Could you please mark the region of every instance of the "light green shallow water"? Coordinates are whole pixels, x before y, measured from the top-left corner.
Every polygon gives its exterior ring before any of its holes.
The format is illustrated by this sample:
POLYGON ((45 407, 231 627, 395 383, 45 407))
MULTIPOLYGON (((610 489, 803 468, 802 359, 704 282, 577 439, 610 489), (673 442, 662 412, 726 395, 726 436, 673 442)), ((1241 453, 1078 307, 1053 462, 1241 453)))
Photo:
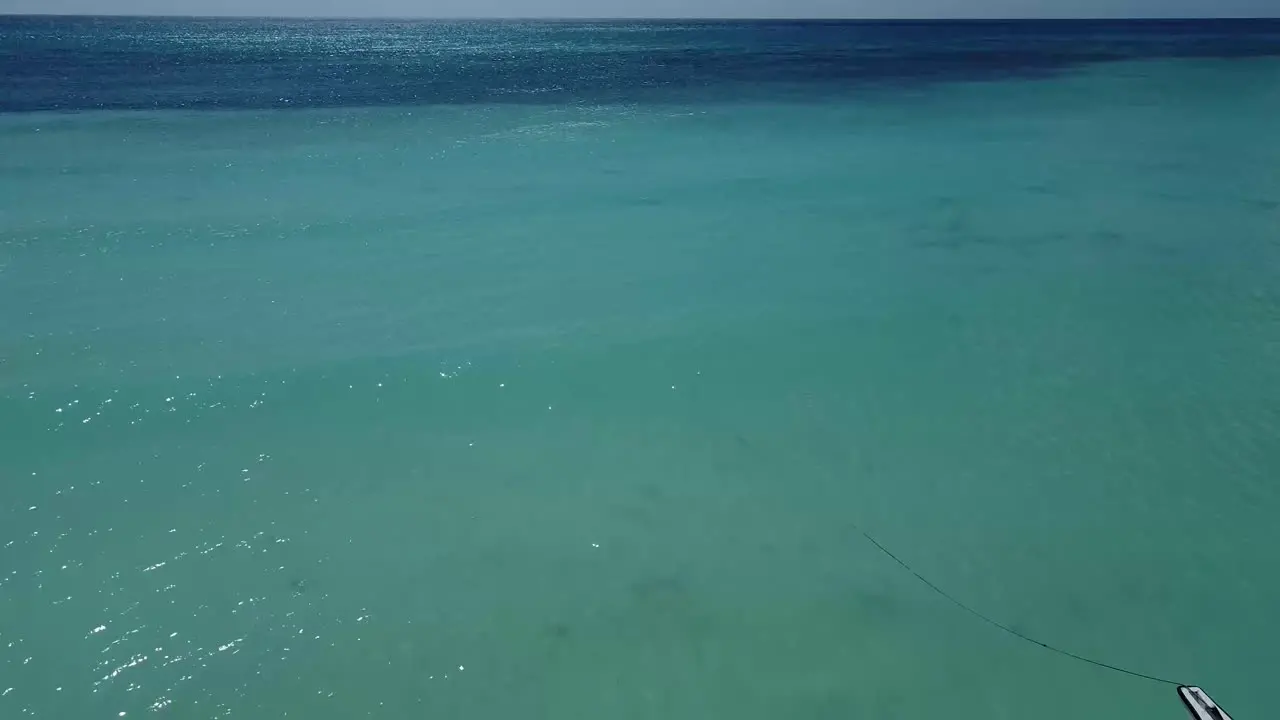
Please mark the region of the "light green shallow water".
POLYGON ((1179 717, 1173 690, 1099 670, 1015 640, 949 605, 861 539, 863 527, 947 591, 1021 631, 1100 660, 1205 686, 1241 720, 1268 716, 1267 684, 1280 664, 1280 523, 1280 139, 1280 63, 1110 64, 1049 81, 961 85, 824 103, 679 107, 470 107, 253 113, 10 115, 0 124, 0 717, 127 717, 482 718, 980 718, 1179 717))

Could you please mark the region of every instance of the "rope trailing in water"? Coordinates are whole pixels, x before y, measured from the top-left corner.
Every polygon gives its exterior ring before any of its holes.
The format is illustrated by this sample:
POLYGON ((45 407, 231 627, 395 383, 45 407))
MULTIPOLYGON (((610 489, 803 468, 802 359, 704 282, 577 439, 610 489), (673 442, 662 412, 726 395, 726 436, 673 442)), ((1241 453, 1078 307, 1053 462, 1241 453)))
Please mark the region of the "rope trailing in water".
POLYGON ((1096 660, 1040 641, 999 622, 969 606, 945 591, 915 570, 867 532, 854 526, 864 537, 881 552, 917 578, 921 582, 946 600, 988 624, 1004 632, 1022 640, 1063 656, 1101 668, 1130 676, 1173 686, 1179 686, 1183 684, 1168 679, 1139 672, 1096 660))

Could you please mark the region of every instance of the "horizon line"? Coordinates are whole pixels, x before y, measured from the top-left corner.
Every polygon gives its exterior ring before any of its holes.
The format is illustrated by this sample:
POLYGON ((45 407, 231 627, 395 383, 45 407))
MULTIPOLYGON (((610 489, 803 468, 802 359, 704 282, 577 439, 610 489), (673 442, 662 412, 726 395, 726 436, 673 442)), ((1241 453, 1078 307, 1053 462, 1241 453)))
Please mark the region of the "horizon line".
POLYGON ((406 21, 595 22, 879 22, 887 23, 966 22, 1100 22, 1189 22, 1226 20, 1231 21, 1278 21, 1280 16, 1223 15, 1209 16, 1060 16, 1056 15, 1038 16, 801 16, 618 16, 554 15, 506 16, 494 15, 298 15, 200 14, 78 13, 28 13, 0 11, 0 18, 113 18, 136 19, 215 20, 361 20, 406 21))

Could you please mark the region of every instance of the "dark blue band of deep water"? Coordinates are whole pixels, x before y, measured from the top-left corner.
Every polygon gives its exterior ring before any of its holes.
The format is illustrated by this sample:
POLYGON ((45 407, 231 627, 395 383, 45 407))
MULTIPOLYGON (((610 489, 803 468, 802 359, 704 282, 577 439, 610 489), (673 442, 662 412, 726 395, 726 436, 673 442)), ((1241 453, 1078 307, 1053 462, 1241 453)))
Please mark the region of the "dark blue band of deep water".
POLYGON ((619 102, 725 100, 792 92, 804 96, 845 92, 856 87, 1041 76, 1091 62, 1146 58, 1280 56, 1280 20, 913 22, 802 22, 798 21, 684 22, 504 22, 14 17, 0 19, 0 112, 170 108, 207 109, 490 103, 619 102))

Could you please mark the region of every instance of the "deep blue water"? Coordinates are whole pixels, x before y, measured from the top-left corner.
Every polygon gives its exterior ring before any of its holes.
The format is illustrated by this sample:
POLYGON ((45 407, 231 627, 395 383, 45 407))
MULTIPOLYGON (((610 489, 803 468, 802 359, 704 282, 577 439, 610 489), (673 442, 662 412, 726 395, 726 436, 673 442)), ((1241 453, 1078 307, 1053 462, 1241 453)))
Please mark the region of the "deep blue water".
POLYGON ((494 22, 0 17, 0 111, 117 109, 321 107, 483 103, 678 102, 775 97, 782 91, 805 97, 853 92, 871 86, 1043 76, 1092 62, 1147 58, 1236 58, 1280 55, 1280 20, 865 22, 742 21, 738 22, 494 22))

